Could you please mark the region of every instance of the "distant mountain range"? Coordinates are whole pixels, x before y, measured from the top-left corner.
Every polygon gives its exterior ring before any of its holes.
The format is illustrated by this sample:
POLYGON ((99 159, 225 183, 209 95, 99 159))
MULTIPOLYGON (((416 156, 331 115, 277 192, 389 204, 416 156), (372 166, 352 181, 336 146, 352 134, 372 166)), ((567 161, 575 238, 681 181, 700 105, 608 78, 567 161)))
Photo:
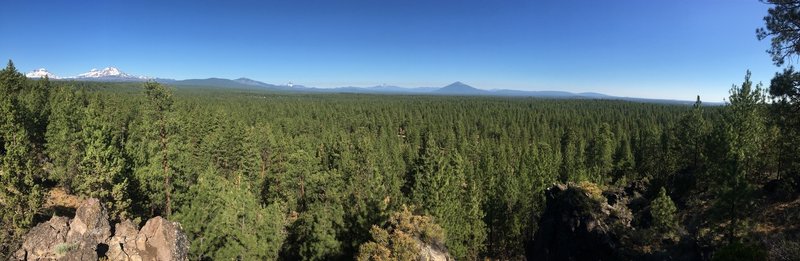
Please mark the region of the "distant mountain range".
POLYGON ((209 88, 241 89, 246 90, 267 90, 293 92, 320 93, 349 93, 382 94, 438 95, 469 96, 537 97, 546 98, 579 99, 600 99, 679 104, 691 104, 695 101, 687 101, 663 99, 654 99, 612 96, 593 92, 575 93, 563 91, 528 91, 504 89, 497 89, 489 90, 479 89, 458 81, 443 87, 404 87, 383 85, 370 87, 357 87, 317 88, 291 84, 277 85, 246 78, 231 79, 217 78, 179 80, 130 75, 114 67, 108 67, 101 70, 93 69, 88 72, 74 76, 61 78, 43 68, 33 70, 25 75, 29 78, 40 78, 46 76, 51 79, 60 80, 125 82, 141 82, 151 80, 170 85, 188 88, 194 87, 209 88))
POLYGON ((51 73, 47 70, 44 68, 40 68, 27 73, 26 72, 26 77, 31 78, 42 78, 47 77, 50 79, 59 79, 61 78, 51 73))
POLYGON ((27 73, 25 77, 32 78, 41 78, 46 76, 50 79, 71 79, 93 81, 146 81, 154 78, 142 76, 136 76, 125 73, 114 67, 107 67, 103 69, 98 69, 94 68, 87 72, 76 76, 64 77, 60 77, 50 72, 44 68, 37 69, 27 73))

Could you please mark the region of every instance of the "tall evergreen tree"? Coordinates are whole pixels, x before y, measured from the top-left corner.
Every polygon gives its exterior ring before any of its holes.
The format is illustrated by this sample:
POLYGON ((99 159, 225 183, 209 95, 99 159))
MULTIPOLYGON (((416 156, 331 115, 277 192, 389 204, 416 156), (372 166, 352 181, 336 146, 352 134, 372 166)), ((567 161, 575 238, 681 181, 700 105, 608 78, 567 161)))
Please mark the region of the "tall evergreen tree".
POLYGON ((249 180, 242 180, 237 184, 224 178, 211 168, 201 174, 189 193, 192 197, 188 204, 175 215, 175 219, 181 222, 191 242, 190 253, 191 259, 202 260, 276 260, 286 236, 285 227, 285 208, 279 203, 265 205, 259 202, 259 197, 248 189, 249 180))
POLYGON ((611 131, 609 124, 603 123, 600 127, 598 132, 588 148, 588 165, 587 167, 591 172, 590 180, 598 184, 603 184, 610 180, 609 174, 610 174, 613 168, 614 144, 614 137, 611 131))
POLYGON ((481 201, 471 197, 470 193, 476 188, 469 185, 464 174, 463 160, 457 152, 447 152, 451 155, 446 155, 443 149, 439 148, 433 140, 429 138, 424 150, 420 156, 419 165, 415 167, 415 183, 412 202, 426 214, 435 217, 445 230, 447 234, 446 244, 453 255, 458 258, 477 258, 477 254, 483 250, 482 243, 486 237, 485 226, 482 220, 484 214, 479 208, 481 201))
POLYGON ((33 143, 31 139, 29 125, 25 125, 28 116, 19 99, 20 95, 26 87, 27 82, 24 75, 18 72, 10 60, 7 67, 0 71, 0 118, 0 155, 2 162, 0 169, 0 182, 3 186, 0 192, 0 242, 5 245, 7 240, 12 240, 22 235, 32 224, 34 215, 41 205, 42 195, 39 185, 34 180, 36 173, 41 171, 39 164, 35 161, 36 157, 33 143))
POLYGON ((85 149, 78 167, 79 173, 76 178, 76 189, 79 194, 100 199, 109 208, 112 219, 121 220, 129 217, 129 209, 131 202, 128 192, 129 178, 127 174, 122 148, 121 136, 118 132, 120 126, 113 126, 111 118, 114 114, 106 106, 101 98, 95 96, 90 101, 81 120, 81 127, 80 138, 85 144, 85 149))
MULTIPOLYGON (((296 210, 300 213, 288 229, 289 233, 287 241, 291 243, 282 250, 282 257, 289 259, 316 260, 325 260, 341 258, 343 248, 343 244, 339 237, 344 228, 344 209, 342 205, 342 194, 343 186, 341 173, 337 170, 322 172, 314 165, 305 166, 307 171, 295 172, 290 172, 296 179, 298 185, 296 210)), ((311 156, 302 150, 295 157, 303 158, 311 156)))
POLYGON ((560 143, 561 147, 562 163, 559 180, 562 182, 572 181, 573 182, 579 181, 583 175, 583 164, 582 157, 580 157, 580 152, 582 149, 576 133, 572 128, 566 129, 561 137, 560 143))
POLYGON ((759 174, 762 170, 761 154, 765 145, 765 96, 760 84, 753 85, 750 79, 750 72, 748 71, 741 86, 734 85, 730 92, 730 103, 726 106, 722 122, 715 130, 714 137, 713 152, 716 159, 711 171, 716 199, 714 206, 717 220, 726 223, 726 236, 729 241, 737 240, 747 226, 754 202, 753 194, 755 190, 752 180, 755 175, 759 174))
MULTIPOLYGON (((771 105, 772 119, 780 132, 776 139, 777 169, 778 177, 785 183, 795 182, 795 191, 800 191, 800 73, 790 66, 782 72, 776 73, 771 82, 769 89, 769 94, 772 100, 771 105)), ((800 15, 797 11, 800 1, 794 0, 764 0, 765 3, 772 5, 768 11, 768 15, 764 17, 765 27, 757 29, 756 33, 759 40, 770 39, 771 47, 768 51, 775 65, 780 66, 800 54, 800 15)))
POLYGON ((170 195, 172 191, 173 187, 171 183, 170 158, 169 148, 170 128, 169 114, 172 110, 173 101, 172 94, 165 86, 153 81, 148 81, 144 86, 146 96, 147 96, 150 108, 150 120, 155 121, 155 130, 157 128, 159 149, 160 163, 163 174, 164 185, 163 190, 165 201, 164 206, 165 210, 165 214, 168 218, 171 214, 171 199, 170 195))
POLYGON ((46 146, 46 153, 50 159, 53 166, 51 172, 50 178, 58 181, 59 185, 69 193, 71 193, 74 187, 74 180, 79 172, 78 168, 80 163, 84 148, 84 144, 80 134, 81 126, 85 104, 85 99, 82 93, 76 92, 68 88, 62 86, 52 91, 50 104, 51 108, 51 114, 45 137, 47 141, 46 146))
POLYGON ((707 122, 705 118, 701 101, 699 95, 691 111, 685 114, 679 121, 677 125, 677 139, 682 142, 679 145, 679 150, 681 154, 682 162, 682 166, 688 166, 689 169, 696 170, 700 169, 705 157, 704 153, 705 143, 710 130, 710 126, 707 122))

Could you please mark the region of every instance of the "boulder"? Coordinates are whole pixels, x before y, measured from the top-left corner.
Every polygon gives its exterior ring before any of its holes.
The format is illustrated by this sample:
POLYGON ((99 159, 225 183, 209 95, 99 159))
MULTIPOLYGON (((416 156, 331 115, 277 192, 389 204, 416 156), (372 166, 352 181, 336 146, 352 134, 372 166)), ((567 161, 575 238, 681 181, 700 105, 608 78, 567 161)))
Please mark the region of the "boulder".
POLYGON ((182 231, 180 224, 176 222, 171 222, 161 217, 156 217, 147 221, 140 231, 135 242, 136 246, 143 256, 152 257, 158 260, 187 260, 189 244, 188 238, 182 231))
POLYGON ((111 260, 188 260, 188 256, 189 242, 179 223, 175 222, 171 222, 161 217, 156 217, 147 221, 144 227, 140 230, 129 220, 123 221, 115 226, 115 234, 109 241, 109 250, 106 255, 111 260))
POLYGON ((91 249, 93 252, 97 252, 95 257, 104 255, 107 250, 107 242, 111 235, 111 228, 109 224, 107 211, 97 199, 91 198, 82 203, 78 208, 75 216, 70 223, 70 229, 67 235, 67 243, 77 244, 77 248, 83 250, 91 249))
POLYGON ((12 260, 97 260, 104 257, 108 260, 188 260, 189 242, 179 223, 169 221, 160 217, 150 218, 140 232, 132 221, 126 220, 115 225, 115 234, 111 237, 111 228, 109 224, 107 211, 97 199, 90 199, 85 201, 79 206, 73 219, 56 216, 52 217, 48 222, 42 223, 31 229, 24 238, 22 247, 14 253, 12 260))
POLYGON ((134 223, 130 220, 125 220, 115 225, 115 234, 108 242, 109 249, 106 255, 110 260, 141 260, 141 255, 136 247, 136 239, 138 235, 138 229, 134 223))
POLYGON ((427 244, 417 239, 417 245, 419 248, 419 253, 417 257, 417 261, 449 261, 454 260, 447 251, 442 249, 441 247, 437 247, 430 244, 427 244))
POLYGON ((21 248, 15 253, 14 258, 20 260, 57 259, 56 247, 66 248, 66 240, 69 229, 69 219, 65 217, 54 216, 48 221, 44 223, 40 223, 29 231, 24 240, 21 248))

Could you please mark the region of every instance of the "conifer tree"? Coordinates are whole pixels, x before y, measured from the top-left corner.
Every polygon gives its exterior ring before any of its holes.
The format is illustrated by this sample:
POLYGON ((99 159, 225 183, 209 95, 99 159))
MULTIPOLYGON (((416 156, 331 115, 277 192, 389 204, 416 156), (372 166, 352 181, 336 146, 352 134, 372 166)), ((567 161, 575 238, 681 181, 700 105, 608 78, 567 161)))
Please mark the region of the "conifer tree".
POLYGON ((752 181, 753 176, 760 173, 762 169, 761 154, 765 145, 765 122, 764 105, 765 97, 760 83, 754 86, 750 79, 750 72, 748 71, 741 86, 734 85, 731 89, 729 103, 725 108, 722 121, 715 130, 714 134, 713 155, 716 159, 710 171, 714 186, 713 188, 716 196, 714 217, 720 222, 726 223, 726 238, 732 242, 738 239, 747 226, 754 202, 753 194, 755 190, 752 181))
POLYGON ((48 119, 50 114, 49 99, 49 94, 52 87, 49 78, 46 76, 37 80, 28 80, 28 82, 20 93, 20 102, 26 115, 25 120, 26 128, 29 129, 31 142, 36 146, 37 153, 44 149, 45 139, 45 134, 48 123, 48 119))
POLYGON ((634 175, 634 168, 636 164, 634 161, 634 158, 631 147, 629 139, 622 139, 621 143, 617 147, 614 157, 614 167, 613 174, 614 182, 624 184, 634 175))
POLYGON ((34 145, 31 140, 29 125, 25 124, 27 115, 19 99, 21 93, 26 87, 27 82, 24 75, 18 72, 10 60, 7 67, 0 71, 0 118, 0 156, 2 160, 0 167, 0 183, 3 187, 0 191, 0 242, 5 244, 7 240, 12 240, 22 235, 32 224, 34 215, 41 205, 42 195, 39 185, 34 180, 36 173, 41 171, 34 152, 34 145))
POLYGON ((559 180, 562 182, 572 181, 573 182, 579 181, 582 176, 582 159, 579 152, 582 148, 580 146, 577 135, 573 129, 567 128, 561 137, 560 144, 562 159, 562 163, 559 180))
POLYGON ((428 139, 425 151, 420 156, 419 165, 415 167, 415 186, 413 192, 413 203, 421 209, 425 214, 435 217, 449 235, 446 244, 453 255, 458 258, 467 258, 469 254, 476 258, 477 253, 481 252, 483 247, 482 243, 486 237, 485 226, 482 220, 484 213, 477 208, 482 202, 473 198, 469 195, 477 187, 470 187, 464 175, 463 159, 454 151, 449 155, 445 155, 443 150, 439 148, 432 139, 428 139))
POLYGON ((677 222, 676 215, 677 209, 674 203, 667 194, 665 188, 661 187, 657 198, 652 201, 650 208, 650 213, 653 219, 653 227, 660 233, 669 234, 673 234, 678 224, 677 222))
POLYGON ((609 125, 606 122, 600 125, 599 131, 591 143, 588 149, 588 167, 592 174, 590 178, 592 182, 599 184, 603 184, 610 179, 609 175, 613 167, 614 145, 614 138, 609 125))
POLYGON ((702 103, 698 95, 692 110, 684 115, 679 121, 677 127, 677 138, 680 142, 679 147, 682 157, 682 165, 687 166, 693 170, 698 170, 701 166, 704 160, 704 149, 706 140, 710 130, 710 126, 706 121, 703 112, 702 103))
MULTIPOLYGON (((299 216, 288 229, 289 233, 287 240, 290 244, 282 250, 282 257, 289 259, 316 260, 326 260, 340 257, 344 246, 338 236, 342 233, 344 226, 344 209, 342 205, 342 177, 340 171, 320 171, 312 162, 306 162, 305 170, 289 171, 289 175, 293 176, 296 183, 294 189, 297 189, 296 200, 296 206, 299 216)), ((306 152, 300 150, 295 157, 299 159, 311 157, 306 152)))
POLYGON ((161 167, 163 178, 163 190, 165 202, 164 201, 165 214, 168 218, 171 214, 171 199, 170 195, 173 189, 171 182, 170 157, 169 143, 170 133, 170 125, 169 114, 172 110, 173 101, 172 94, 166 87, 154 81, 150 81, 144 84, 145 93, 147 97, 150 111, 150 115, 149 120, 153 121, 153 125, 154 129, 157 133, 158 145, 158 163, 161 167))
POLYGON ((276 260, 286 237, 285 227, 285 208, 279 203, 266 205, 259 203, 259 197, 247 188, 251 181, 244 179, 238 184, 224 178, 214 170, 210 169, 200 174, 196 183, 190 190, 191 200, 175 214, 175 219, 181 222, 191 242, 190 253, 191 259, 202 260, 208 259, 219 260, 276 260))
POLYGON ((53 166, 51 173, 50 178, 58 181, 60 186, 65 189, 68 193, 72 193, 75 178, 79 173, 78 168, 84 148, 84 143, 80 135, 81 123, 85 104, 85 99, 81 94, 62 86, 51 92, 50 108, 51 114, 45 137, 47 141, 46 146, 46 153, 51 160, 53 166))
MULTIPOLYGON (((796 192, 800 190, 800 72, 797 72, 793 66, 789 66, 781 72, 776 73, 770 83, 769 92, 771 103, 772 120, 777 126, 780 131, 778 137, 775 137, 777 143, 777 170, 778 176, 784 184, 794 182, 796 192)), ((769 39, 771 48, 767 50, 776 66, 782 66, 787 61, 792 61, 791 57, 796 57, 800 51, 800 15, 796 12, 799 2, 795 0, 764 0, 763 2, 771 5, 768 11, 768 15, 763 18, 765 26, 756 30, 756 34, 759 40, 769 39)))
POLYGON ((109 209, 111 218, 117 220, 128 218, 128 213, 131 202, 128 192, 129 179, 127 175, 122 148, 121 138, 118 132, 118 127, 111 124, 110 116, 114 115, 106 106, 101 98, 95 96, 90 101, 81 120, 81 126, 80 139, 86 144, 78 168, 79 173, 76 179, 76 190, 82 195, 100 199, 109 209))
POLYGON ((256 125, 248 127, 245 131, 243 148, 245 156, 242 161, 242 169, 247 173, 248 179, 253 181, 255 186, 253 190, 259 197, 262 202, 266 203, 266 195, 268 183, 267 179, 269 174, 273 174, 273 170, 276 154, 276 142, 269 125, 261 123, 257 123, 256 125))

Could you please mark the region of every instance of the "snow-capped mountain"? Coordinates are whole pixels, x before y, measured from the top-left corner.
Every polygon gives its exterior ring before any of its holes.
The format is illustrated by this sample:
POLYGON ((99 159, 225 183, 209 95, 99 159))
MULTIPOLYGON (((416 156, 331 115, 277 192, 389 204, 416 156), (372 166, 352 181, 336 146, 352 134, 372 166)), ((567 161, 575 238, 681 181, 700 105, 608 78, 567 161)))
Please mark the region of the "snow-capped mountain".
POLYGON ((42 78, 46 76, 50 79, 60 79, 60 78, 46 69, 44 68, 40 68, 26 73, 26 77, 31 78, 42 78))
POLYGON ((140 76, 136 76, 125 73, 114 67, 108 67, 101 70, 93 69, 88 72, 79 75, 73 78, 82 79, 116 79, 123 80, 127 79, 134 80, 142 80, 151 79, 148 77, 140 76))

